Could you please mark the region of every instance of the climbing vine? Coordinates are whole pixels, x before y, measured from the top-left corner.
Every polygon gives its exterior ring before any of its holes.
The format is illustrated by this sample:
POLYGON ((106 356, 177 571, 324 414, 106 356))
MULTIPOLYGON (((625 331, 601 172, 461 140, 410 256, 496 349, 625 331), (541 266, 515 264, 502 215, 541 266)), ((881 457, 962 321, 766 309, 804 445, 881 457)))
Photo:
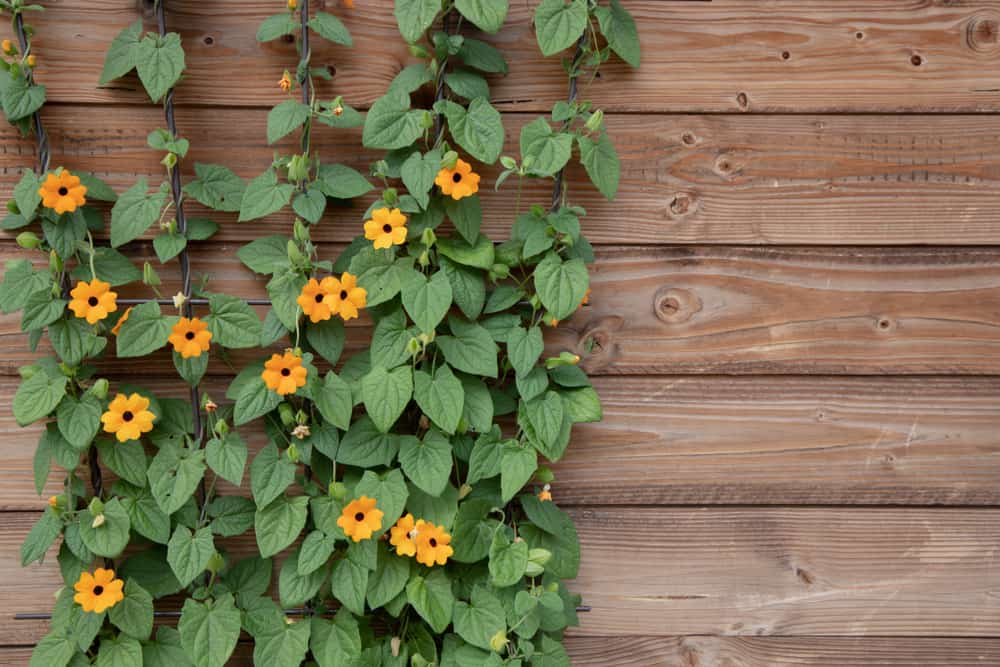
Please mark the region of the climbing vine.
POLYGON ((541 0, 534 13, 535 37, 544 56, 561 55, 569 93, 548 115, 521 126, 518 156, 504 155, 505 125, 490 99, 490 85, 509 70, 501 51, 471 34, 497 34, 507 21, 507 0, 395 0, 395 19, 414 59, 363 115, 342 96, 323 97, 315 84, 330 73, 311 64, 314 39, 350 48, 353 39, 339 17, 294 0, 259 26, 256 40, 293 42, 297 56, 273 87, 278 102, 267 115, 267 142, 278 146, 270 164, 248 183, 225 165, 196 163, 186 184, 180 170, 191 146, 174 121, 174 88, 187 66, 181 38, 168 30, 166 1, 154 2, 155 31, 136 21, 110 44, 100 82, 136 75, 152 102, 163 105, 166 128, 151 128, 148 145, 162 156, 163 180, 152 187, 144 177, 120 194, 92 174, 51 167, 41 115, 46 90, 33 79, 36 60, 24 14, 41 7, 1 0, 18 42, 3 41, 0 105, 9 121, 37 141, 39 165, 23 172, 1 227, 19 231, 17 243, 34 257, 9 261, 0 290, 0 311, 19 312, 33 349, 46 336, 53 353, 22 369, 12 411, 20 425, 43 424, 34 466, 40 494, 57 466, 63 483, 22 546, 23 565, 40 561, 55 543, 65 587, 58 594, 50 631, 35 650, 32 665, 224 665, 245 631, 253 640, 255 665, 568 666, 562 632, 576 622, 580 598, 566 586, 579 569, 580 549, 572 518, 557 506, 554 464, 566 453, 575 423, 601 420, 600 402, 575 354, 546 346, 543 330, 572 317, 590 298, 588 264, 595 259, 563 172, 576 161, 606 199, 617 193, 620 165, 601 112, 580 97, 612 55, 639 66, 636 24, 618 0, 541 0), (214 291, 207 276, 196 277, 187 246, 211 238, 219 224, 245 224, 264 217, 288 220, 288 233, 257 238, 237 252, 243 265, 266 280, 267 301, 253 302, 214 291), (105 358, 141 358, 165 348, 189 391, 185 400, 101 375, 105 358), (384 152, 365 175, 314 148, 314 134, 360 127, 364 148, 384 152), (486 234, 481 194, 487 187, 516 189, 509 238, 498 242, 486 234), (238 371, 217 404, 201 387, 211 357, 230 365, 232 349, 260 349, 261 357, 238 371), (180 288, 171 297, 151 261, 137 267, 122 250, 150 238, 160 267, 176 262, 180 288), (333 257, 324 258, 311 233, 320 224, 356 225, 357 237, 333 257), (330 201, 373 198, 360 221, 342 221, 330 201), (552 194, 542 202, 522 201, 523 179, 552 179, 552 194), (351 319, 373 325, 359 352, 343 358, 351 319), (228 537, 253 534, 252 553, 229 548, 228 537), (185 203, 193 200, 210 210, 212 219, 187 217, 185 203), (251 430, 262 426, 267 443, 251 457, 251 430), (177 616, 175 623, 153 626, 156 615, 177 616), (121 288, 145 297, 119 298, 121 288), (485 175, 500 162, 493 184, 485 175))

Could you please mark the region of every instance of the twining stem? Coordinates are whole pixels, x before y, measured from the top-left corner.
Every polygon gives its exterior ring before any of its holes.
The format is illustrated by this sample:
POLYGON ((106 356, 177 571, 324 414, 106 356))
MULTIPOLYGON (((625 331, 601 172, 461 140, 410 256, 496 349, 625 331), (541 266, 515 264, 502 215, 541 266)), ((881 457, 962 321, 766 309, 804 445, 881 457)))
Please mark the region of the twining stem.
MULTIPOLYGON (((50 156, 49 140, 44 128, 39 111, 35 111, 32 117, 35 132, 38 155, 38 173, 43 174, 48 171, 50 156)), ((20 11, 15 10, 13 19, 14 23, 14 28, 19 44, 22 55, 26 56, 29 52, 29 44, 23 22, 23 17, 20 11)), ((33 73, 29 70, 26 74, 29 84, 33 81, 33 73)))
MULTIPOLYGON (((577 42, 570 70, 570 75, 569 90, 567 98, 567 104, 572 105, 576 102, 578 93, 578 73, 579 64, 584 54, 584 50, 589 40, 589 36, 586 30, 577 42)), ((564 195, 564 168, 557 172, 554 178, 553 190, 551 204, 551 209, 554 210, 558 208, 564 195)))
MULTIPOLYGON (((436 80, 435 103, 445 98, 445 78, 447 66, 447 59, 439 65, 436 80)), ((435 128, 434 141, 432 145, 436 148, 440 141, 444 131, 443 114, 435 114, 435 128)), ((442 32, 447 36, 449 35, 450 21, 450 10, 445 12, 442 18, 442 32)))

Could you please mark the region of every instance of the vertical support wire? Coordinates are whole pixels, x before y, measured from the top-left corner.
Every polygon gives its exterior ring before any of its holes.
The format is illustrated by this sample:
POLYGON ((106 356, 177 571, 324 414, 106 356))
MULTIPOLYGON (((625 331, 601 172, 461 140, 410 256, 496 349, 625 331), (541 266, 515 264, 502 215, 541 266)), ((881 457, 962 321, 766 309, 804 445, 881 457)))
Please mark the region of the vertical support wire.
MULTIPOLYGON (((572 105, 576 102, 578 94, 578 78, 579 74, 578 70, 579 64, 584 55, 584 51, 589 39, 589 34, 586 29, 577 42, 570 70, 571 74, 567 99, 567 104, 572 105)), ((564 194, 564 168, 555 174, 551 204, 551 210, 555 210, 559 207, 564 194)))

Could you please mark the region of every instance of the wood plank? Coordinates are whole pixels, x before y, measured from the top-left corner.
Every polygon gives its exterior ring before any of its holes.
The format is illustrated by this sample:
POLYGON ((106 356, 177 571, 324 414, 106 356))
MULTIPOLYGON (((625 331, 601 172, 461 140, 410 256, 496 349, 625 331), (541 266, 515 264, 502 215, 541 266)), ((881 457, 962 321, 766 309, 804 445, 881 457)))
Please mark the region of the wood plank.
MULTIPOLYGON (((1000 230, 1000 116, 867 116, 658 115, 654 116, 608 116, 608 125, 622 159, 622 180, 617 201, 609 204, 576 168, 568 177, 572 201, 588 209, 583 228, 594 243, 689 243, 853 245, 955 244, 997 244, 1000 230)), ((163 123, 160 110, 150 106, 121 108, 56 105, 44 109, 55 165, 97 172, 121 192, 134 184, 137 174, 162 179, 161 155, 146 147, 147 132, 163 123)), ((272 159, 274 148, 266 145, 264 110, 180 108, 177 115, 180 130, 193 144, 183 169, 185 182, 192 177, 195 162, 225 163, 246 178, 256 176, 272 159)), ((312 143, 325 161, 343 161, 364 172, 380 154, 360 148, 360 132, 315 128, 312 143)), ((286 211, 252 223, 236 224, 236 215, 211 212, 190 201, 189 215, 211 217, 223 225, 218 240, 242 241, 266 234, 287 232, 291 215, 286 211)), ((7 200, 24 167, 34 163, 34 146, 9 127, 0 131, 0 199, 7 200)), ((492 186, 498 169, 485 168, 482 195, 487 233, 503 239, 513 220, 509 202, 518 189, 514 180, 497 193, 492 186)), ((372 195, 351 206, 332 207, 314 233, 316 240, 347 242, 357 235, 372 195)), ((520 210, 533 203, 548 203, 551 187, 550 181, 525 180, 520 210)), ((506 153, 517 155, 519 130, 531 114, 509 114, 506 153)))
MULTIPOLYGON (((610 110, 639 111, 949 111, 996 111, 1000 106, 1000 67, 997 63, 1000 8, 995 0, 970 0, 959 3, 901 2, 894 0, 807 0, 793 4, 720 0, 710 3, 624 0, 640 27, 644 63, 636 73, 617 60, 602 68, 601 77, 589 85, 583 95, 610 110)), ((170 5, 168 26, 181 32, 187 51, 188 70, 178 90, 178 104, 270 106, 282 98, 275 83, 296 61, 293 45, 279 40, 262 46, 253 38, 261 19, 281 9, 269 0, 227 0, 207 5, 197 0, 177 0, 170 5)), ((53 100, 81 102, 145 102, 135 79, 97 87, 104 52, 117 32, 141 15, 132 0, 70 0, 31 20, 38 28, 39 77, 53 100)), ((325 8, 344 19, 355 40, 352 50, 315 39, 313 64, 327 67, 336 76, 318 89, 323 98, 344 93, 351 104, 366 105, 382 93, 400 68, 412 61, 395 25, 391 0, 371 0, 346 11, 340 2, 327 2, 325 8)), ((511 63, 511 74, 495 81, 494 97, 502 107, 545 111, 565 94, 566 82, 558 58, 541 58, 530 22, 535 3, 513 3, 505 29, 494 39, 511 63)), ((146 9, 147 28, 153 24, 146 9)))
MULTIPOLYGON (((760 378, 599 378, 595 383, 604 405, 604 422, 576 426, 567 457, 554 467, 557 477, 552 490, 560 504, 642 505, 663 504, 810 504, 1000 505, 1000 444, 995 435, 1000 418, 1000 379, 898 378, 885 379, 764 377, 760 378)), ((6 473, 0 489, 0 510, 40 509, 49 495, 59 493, 60 472, 53 474, 41 498, 34 491, 32 460, 41 428, 20 429, 14 422, 9 407, 17 381, 0 377, 0 436, 5 444, 0 452, 0 466, 6 473)), ((159 396, 185 397, 184 385, 172 378, 143 379, 141 383, 159 396)), ((261 426, 256 424, 239 429, 254 453, 268 442, 261 426)), ((215 378, 204 386, 213 398, 222 401, 225 381, 215 378)), ((249 494, 248 486, 237 490, 220 480, 220 492, 249 494)))
MULTIPOLYGON (((955 667, 971 667, 1000 662, 1000 640, 990 638, 792 637, 589 637, 571 636, 566 639, 566 645, 574 665, 578 667, 728 667, 837 666, 842 667, 879 665, 905 667, 937 667, 943 664, 955 667)), ((7 667, 27 667, 32 650, 26 647, 0 648, 0 665, 7 667)), ((252 665, 252 644, 241 642, 228 663, 229 667, 248 667, 252 665)))
MULTIPOLYGON (((584 357, 584 366, 595 374, 1000 374, 1000 249, 641 247, 602 247, 593 268, 591 304, 547 335, 551 351, 570 349, 584 357)), ((211 289, 247 297, 265 297, 263 278, 251 274, 237 259, 235 243, 196 244, 191 253, 194 270, 211 275, 211 289)), ((0 317, 0 370, 10 374, 31 358, 16 315, 0 317)), ((164 354, 139 361, 144 372, 173 373, 170 358, 164 354)), ((136 261, 153 257, 149 244, 129 247, 136 261)), ((107 371, 138 368, 133 360, 110 360, 107 371)), ((0 260, 32 254, 0 244, 0 260)), ((177 278, 164 269, 164 295, 178 290, 177 278)), ((323 247, 320 255, 335 258, 338 248, 323 247)), ((362 345, 369 337, 350 336, 352 345, 362 345)), ((136 291, 121 289, 122 296, 136 291)))
MULTIPOLYGON (((1000 547, 1000 509, 863 508, 593 508, 572 510, 581 537, 583 558, 580 575, 572 586, 592 608, 571 635, 588 637, 711 634, 742 636, 874 636, 1000 637, 1000 610, 994 573, 1000 547), (629 567, 621 567, 624 548, 629 552, 629 567)), ((0 574, 7 583, 0 627, 0 644, 31 641, 26 631, 8 621, 15 611, 45 611, 50 605, 46 595, 61 585, 54 557, 44 565, 21 569, 15 555, 37 512, 0 514, 0 574)), ((227 542, 233 554, 256 549, 246 537, 227 542)))

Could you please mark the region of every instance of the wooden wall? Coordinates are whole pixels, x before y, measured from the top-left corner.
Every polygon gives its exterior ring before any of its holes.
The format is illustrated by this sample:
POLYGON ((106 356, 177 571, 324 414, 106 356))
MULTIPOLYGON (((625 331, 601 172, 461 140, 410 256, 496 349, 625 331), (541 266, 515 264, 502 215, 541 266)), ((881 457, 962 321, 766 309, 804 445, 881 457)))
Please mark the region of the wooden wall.
MULTIPOLYGON (((596 666, 1000 665, 1000 106, 1000 0, 623 0, 640 25, 644 62, 638 73, 612 62, 583 93, 605 111, 624 166, 619 201, 609 205, 572 173, 573 200, 587 206, 586 231, 598 247, 591 304, 549 339, 551 346, 592 351, 586 361, 605 404, 605 422, 579 428, 553 491, 577 518, 585 552, 577 588, 592 607, 569 641, 576 664, 596 666)), ((104 50, 120 28, 151 11, 141 0, 50 0, 38 26, 39 79, 50 92, 43 114, 58 165, 95 171, 119 189, 160 168, 144 137, 164 122, 133 80, 97 87, 104 50)), ((168 24, 183 35, 189 70, 177 92, 179 129, 193 143, 184 176, 196 161, 224 162, 246 177, 259 173, 271 158, 264 131, 267 108, 281 99, 275 82, 295 58, 292 44, 254 42, 256 24, 283 4, 277 0, 167 0, 168 24)), ((0 317, 0 582, 0 664, 24 664, 44 624, 11 620, 14 611, 46 611, 59 579, 54 559, 21 571, 17 549, 44 502, 33 493, 30 467, 38 429, 17 429, 9 410, 18 366, 31 357, 15 317, 0 317)), ((318 44, 313 59, 335 75, 319 91, 365 108, 409 59, 395 29, 391 0, 356 0, 353 11, 327 0, 324 8, 344 18, 355 38, 354 50, 318 44)), ((496 41, 511 61, 511 73, 493 84, 513 152, 520 127, 565 94, 559 60, 539 57, 530 22, 533 0, 513 0, 508 27, 496 41)), ((249 239, 289 228, 287 214, 245 225, 216 214, 223 230, 216 240, 193 248, 192 262, 226 292, 261 297, 264 284, 239 265, 234 252, 249 239)), ((4 128, 0 148, 0 196, 7 199, 21 167, 33 162, 33 145, 4 128)), ((321 129, 314 138, 323 155, 364 168, 375 155, 358 149, 360 133, 321 129)), ((367 201, 329 213, 317 231, 329 253, 356 234, 367 201)), ((183 390, 165 354, 139 363, 151 386, 180 395, 183 390)), ((490 187, 483 194, 491 234, 510 225, 509 208, 490 187)), ((229 371, 213 364, 209 384, 220 395, 229 371)), ((111 362, 109 371, 121 376, 138 371, 135 363, 111 362)), ((0 260, 20 255, 10 237, 2 238, 0 260)), ((151 246, 131 246, 137 261, 152 255, 151 246)), ((362 341, 370 325, 362 318, 352 337, 362 341)), ((528 198, 543 202, 544 188, 532 187, 528 198)))

